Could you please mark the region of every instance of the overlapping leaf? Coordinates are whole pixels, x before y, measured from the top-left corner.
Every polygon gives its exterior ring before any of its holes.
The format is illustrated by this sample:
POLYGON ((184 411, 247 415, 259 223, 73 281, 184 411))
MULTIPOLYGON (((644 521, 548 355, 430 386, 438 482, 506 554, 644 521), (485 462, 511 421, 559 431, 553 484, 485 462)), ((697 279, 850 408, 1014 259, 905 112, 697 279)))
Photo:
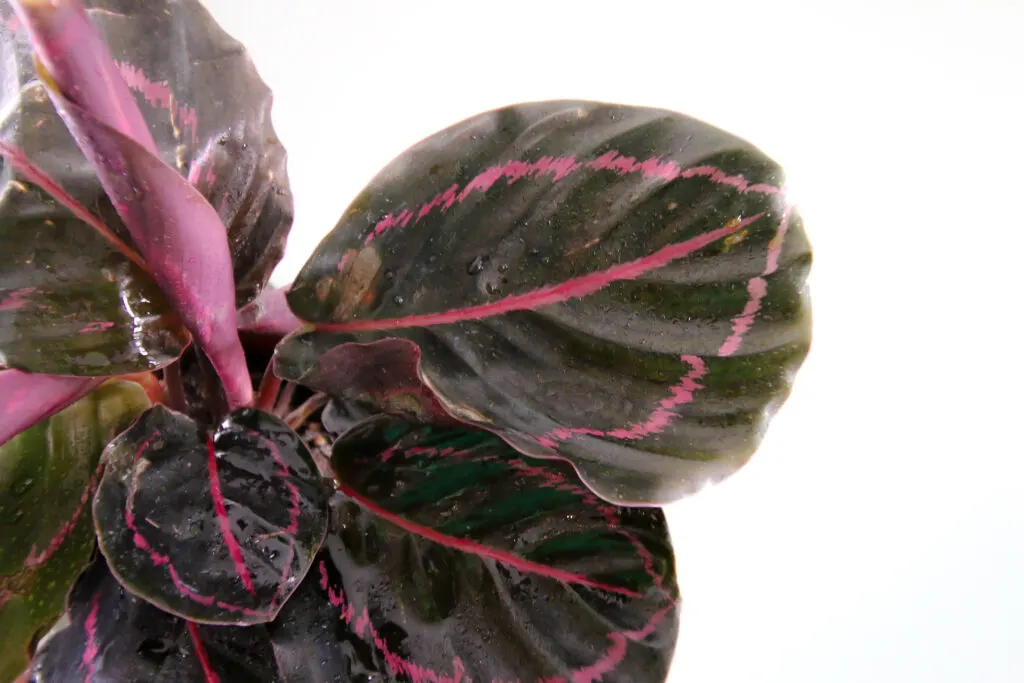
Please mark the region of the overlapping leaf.
POLYGON ((287 680, 279 677, 265 627, 219 627, 191 624, 132 596, 112 576, 102 558, 98 558, 77 582, 69 598, 70 623, 41 648, 32 665, 34 683, 155 683, 277 683, 287 680))
POLYGON ((107 448, 107 469, 92 504, 101 548, 117 578, 137 596, 167 611, 200 622, 218 624, 250 624, 271 621, 305 575, 325 536, 327 491, 311 455, 296 434, 278 418, 249 408, 230 414, 210 435, 200 430, 191 418, 156 405, 107 448))
MULTIPOLYGON (((255 297, 282 255, 292 216, 292 202, 286 171, 286 155, 273 130, 270 114, 272 97, 242 45, 222 31, 198 0, 157 0, 141 3, 128 0, 86 0, 89 17, 110 49, 122 78, 134 94, 160 156, 191 181, 217 211, 228 232, 239 306, 255 297)), ((6 114, 0 122, 0 138, 24 150, 33 161, 60 181, 74 198, 97 213, 125 239, 129 238, 92 169, 57 115, 35 73, 27 35, 5 2, 0 8, 0 49, 5 67, 0 83, 0 109, 6 114)), ((48 218, 47 211, 39 212, 40 219, 48 218)))
POLYGON ((421 353, 418 375, 453 416, 497 432, 525 454, 570 459, 586 483, 604 498, 621 503, 664 504, 736 470, 754 451, 774 410, 782 403, 809 346, 809 316, 804 284, 811 256, 799 217, 785 197, 780 167, 751 145, 703 123, 668 111, 588 102, 549 102, 514 106, 475 117, 420 142, 382 170, 310 258, 288 295, 293 312, 320 329, 297 333, 278 350, 277 367, 289 379, 303 379, 345 398, 354 390, 346 378, 333 376, 321 361, 336 347, 397 337, 416 343, 421 353))
POLYGON ((105 445, 150 404, 143 387, 131 382, 113 382, 103 386, 47 420, 27 430, 0 447, 0 634, 0 683, 12 680, 27 666, 30 644, 50 627, 62 613, 67 592, 93 553, 95 539, 90 511, 91 496, 99 480, 99 459, 105 445))
POLYGON ((665 677, 675 643, 677 597, 672 552, 663 513, 653 508, 620 508, 600 500, 577 480, 567 463, 524 458, 488 431, 416 427, 379 415, 350 430, 335 444, 334 459, 340 490, 332 501, 332 530, 308 580, 270 628, 279 662, 307 662, 307 680, 453 681, 660 681, 665 677), (338 629, 323 627, 334 619, 338 629))

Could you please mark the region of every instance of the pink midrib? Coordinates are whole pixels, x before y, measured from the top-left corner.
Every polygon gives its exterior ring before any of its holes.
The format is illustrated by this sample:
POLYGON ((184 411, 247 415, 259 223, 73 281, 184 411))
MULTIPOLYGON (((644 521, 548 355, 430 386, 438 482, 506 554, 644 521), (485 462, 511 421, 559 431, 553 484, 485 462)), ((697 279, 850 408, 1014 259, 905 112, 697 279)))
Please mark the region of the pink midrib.
POLYGON ((441 545, 469 554, 494 560, 523 572, 547 577, 566 583, 586 586, 608 592, 635 598, 642 597, 639 593, 628 589, 599 582, 582 575, 558 569, 528 560, 509 552, 493 548, 477 542, 450 536, 411 521, 386 509, 365 497, 343 482, 339 482, 338 490, 377 516, 409 532, 441 545))
POLYGON ((221 487, 218 471, 216 450, 212 438, 208 437, 207 444, 209 479, 214 509, 226 544, 240 579, 248 592, 255 595, 256 591, 240 545, 235 535, 227 512, 225 499, 221 487))
POLYGON ((480 319, 520 310, 534 310, 539 307, 589 295, 616 281, 631 280, 686 256, 718 240, 736 232, 764 216, 763 212, 739 220, 734 220, 719 228, 678 243, 668 245, 647 256, 593 273, 489 303, 441 312, 379 320, 355 320, 342 323, 316 324, 318 330, 333 332, 349 332, 396 329, 447 324, 480 319))

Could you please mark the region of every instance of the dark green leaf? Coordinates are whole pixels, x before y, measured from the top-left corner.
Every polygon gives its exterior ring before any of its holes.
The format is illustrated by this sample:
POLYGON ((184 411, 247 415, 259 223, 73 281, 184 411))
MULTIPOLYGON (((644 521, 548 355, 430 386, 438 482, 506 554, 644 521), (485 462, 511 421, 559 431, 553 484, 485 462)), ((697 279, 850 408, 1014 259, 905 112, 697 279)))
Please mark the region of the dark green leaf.
POLYGON ((76 584, 69 598, 70 623, 41 648, 31 666, 36 683, 278 683, 277 667, 264 626, 222 627, 200 626, 163 612, 127 592, 113 577, 101 556, 89 567, 76 584))
POLYGON ((325 548, 305 584, 270 627, 279 662, 306 662, 305 681, 631 681, 648 683, 665 679, 675 643, 677 612, 674 560, 663 513, 653 508, 621 508, 602 501, 582 485, 566 462, 525 459, 488 431, 415 427, 381 415, 353 428, 336 443, 333 455, 341 492, 332 501, 332 525, 325 548))
POLYGON ((278 372, 349 398, 357 388, 323 361, 333 349, 397 336, 415 343, 421 351, 418 376, 453 416, 498 433, 525 454, 569 458, 587 484, 607 500, 633 504, 667 503, 731 473, 753 454, 773 412, 782 404, 810 343, 810 318, 804 283, 811 257, 799 216, 785 198, 780 167, 750 144, 694 119, 663 110, 584 102, 545 102, 510 107, 474 117, 418 143, 380 172, 311 257, 287 296, 294 312, 320 329, 296 334, 277 353, 278 372))
POLYGON ((0 682, 12 681, 28 664, 28 649, 34 638, 47 630, 60 616, 68 590, 93 553, 95 539, 90 510, 91 496, 99 480, 99 458, 107 442, 131 423, 150 403, 142 387, 132 382, 113 382, 104 385, 47 420, 23 432, 0 448, 0 635, 0 682))
POLYGON ((232 413, 209 435, 190 418, 159 405, 148 411, 128 430, 107 447, 107 469, 92 504, 101 549, 118 579, 134 594, 171 613, 196 621, 214 624, 250 624, 271 621, 302 579, 323 541, 327 525, 327 491, 312 456, 296 434, 280 419, 250 408, 232 413))

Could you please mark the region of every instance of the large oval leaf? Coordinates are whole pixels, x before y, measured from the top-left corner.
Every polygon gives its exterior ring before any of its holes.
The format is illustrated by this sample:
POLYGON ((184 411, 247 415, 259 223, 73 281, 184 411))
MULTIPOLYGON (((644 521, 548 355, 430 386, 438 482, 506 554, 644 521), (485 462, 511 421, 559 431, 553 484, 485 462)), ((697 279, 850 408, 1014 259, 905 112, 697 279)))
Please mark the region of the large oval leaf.
POLYGON ((280 661, 307 660, 310 680, 457 681, 659 681, 665 678, 675 643, 677 604, 673 556, 663 513, 654 508, 620 508, 603 501, 581 485, 566 462, 523 458, 496 436, 485 431, 431 427, 413 428, 393 418, 377 416, 348 431, 334 446, 334 463, 341 491, 332 501, 332 530, 311 575, 320 579, 284 608, 271 630, 280 661), (331 611, 340 622, 336 632, 313 627, 331 611))
POLYGON ((810 320, 804 285, 811 257, 799 216, 785 198, 780 167, 748 143, 694 119, 662 110, 585 102, 549 102, 514 106, 475 117, 420 142, 383 169, 312 255, 287 296, 294 313, 320 329, 296 333, 278 352, 278 372, 350 396, 350 379, 332 375, 321 359, 336 347, 399 336, 420 347, 419 376, 453 416, 497 432, 525 454, 570 459, 586 483, 607 500, 634 504, 667 503, 739 468, 756 448, 770 416, 782 403, 809 346, 810 320))
POLYGON ((280 419, 250 408, 232 413, 209 435, 192 420, 163 406, 155 406, 106 449, 108 467, 92 503, 100 547, 117 578, 136 595, 171 613, 199 622, 218 624, 250 624, 271 621, 302 579, 323 541, 327 526, 327 489, 309 452, 296 434, 280 419))
POLYGON ((161 611, 127 592, 112 576, 102 558, 98 558, 77 582, 69 597, 69 625, 57 633, 41 648, 31 666, 34 683, 155 683, 275 683, 285 680, 278 677, 276 662, 264 627, 218 627, 197 625, 161 611))
POLYGON ((134 382, 114 382, 104 385, 52 417, 28 429, 0 447, 0 635, 0 683, 12 680, 27 666, 30 643, 49 628, 62 613, 67 592, 93 553, 95 542, 89 502, 100 477, 99 460, 105 444, 125 428, 150 404, 144 389, 134 382))
MULTIPOLYGON (((286 173, 286 155, 273 130, 270 114, 272 97, 242 45, 222 31, 198 0, 152 0, 143 4, 129 0, 86 0, 90 18, 109 47, 123 78, 133 92, 163 160, 187 177, 217 210, 228 232, 239 306, 255 297, 282 255, 292 216, 292 201, 286 173)), ((60 119, 37 78, 27 36, 5 3, 0 9, 0 48, 6 64, 17 65, 0 77, 0 138, 26 151, 31 160, 62 183, 73 197, 94 211, 126 241, 129 237, 90 166, 60 119)))

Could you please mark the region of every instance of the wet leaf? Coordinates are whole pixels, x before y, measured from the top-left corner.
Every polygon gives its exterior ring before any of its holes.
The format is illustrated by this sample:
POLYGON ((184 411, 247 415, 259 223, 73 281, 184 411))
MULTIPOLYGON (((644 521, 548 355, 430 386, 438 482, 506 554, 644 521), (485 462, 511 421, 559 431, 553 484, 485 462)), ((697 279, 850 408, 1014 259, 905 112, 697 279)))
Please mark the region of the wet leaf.
POLYGON ((66 593, 93 553, 95 539, 90 510, 91 497, 100 477, 100 456, 106 443, 125 428, 150 404, 144 389, 133 382, 114 382, 104 385, 47 420, 23 432, 0 447, 0 634, 0 681, 11 681, 27 666, 29 646, 52 625, 63 611, 66 593))
POLYGON ((0 164, 0 240, 5 245, 0 257, 0 364, 38 373, 90 376, 105 376, 156 369, 178 358, 190 339, 156 284, 98 233, 35 186, 25 184, 5 161, 0 164))
POLYGON ((333 456, 341 492, 332 499, 331 533, 306 583, 269 628, 279 662, 307 662, 304 680, 447 681, 664 681, 675 644, 677 605, 673 555, 663 514, 654 508, 620 508, 599 499, 581 484, 567 463, 523 458, 495 435, 477 430, 412 427, 393 418, 377 416, 352 429, 336 443, 333 456))
POLYGON ((264 627, 219 627, 195 625, 161 611, 144 601, 135 598, 118 583, 100 556, 76 582, 69 599, 70 624, 40 649, 31 667, 35 683, 274 683, 285 680, 278 677, 271 647, 264 627))
MULTIPOLYGON (((281 257, 292 217, 292 200, 286 172, 286 154, 274 132, 270 115, 272 96, 242 45, 222 31, 199 1, 152 0, 142 4, 125 0, 86 0, 90 18, 112 54, 119 74, 132 92, 161 158, 189 180, 215 208, 227 230, 239 307, 254 298, 281 257)), ((94 211, 124 239, 130 239, 96 176, 53 107, 37 77, 27 34, 5 2, 0 8, 0 51, 6 64, 15 64, 0 80, 0 138, 26 151, 31 159, 62 183, 74 198, 94 211)), ((38 212, 39 218, 46 218, 51 209, 38 212)))
POLYGON ((319 329, 295 333, 278 351, 276 365, 286 378, 333 384, 332 393, 345 398, 353 389, 346 379, 325 374, 318 360, 341 345, 401 337, 420 348, 418 376, 453 416, 498 433, 526 455, 570 459, 587 485, 609 501, 633 504, 664 504, 737 470, 756 449, 771 414, 782 404, 809 346, 810 318, 804 283, 811 257, 798 213, 786 199, 780 167, 750 144, 694 119, 663 110, 585 102, 543 102, 515 106, 475 116, 419 143, 383 169, 309 259, 287 296, 293 312, 319 329))
POLYGON ((106 449, 108 465, 93 502, 100 547, 116 577, 134 594, 173 614, 209 624, 250 624, 270 621, 301 581, 323 541, 327 523, 326 506, 328 491, 308 450, 295 433, 279 419, 251 408, 232 413, 210 434, 200 430, 194 421, 163 406, 154 406, 106 449))

